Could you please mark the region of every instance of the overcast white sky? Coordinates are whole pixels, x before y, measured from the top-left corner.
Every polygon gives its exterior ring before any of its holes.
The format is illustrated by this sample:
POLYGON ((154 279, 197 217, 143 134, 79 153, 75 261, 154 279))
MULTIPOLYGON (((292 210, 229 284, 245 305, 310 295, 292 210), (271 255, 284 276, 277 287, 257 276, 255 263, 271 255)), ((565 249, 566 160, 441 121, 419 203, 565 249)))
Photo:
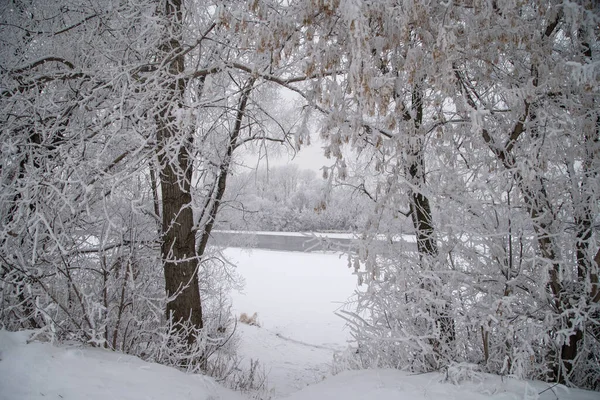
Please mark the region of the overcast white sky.
MULTIPOLYGON (((334 159, 327 159, 323 154, 323 143, 320 139, 318 133, 313 132, 310 138, 311 144, 302 146, 301 150, 295 153, 286 146, 270 143, 268 150, 255 148, 243 150, 247 153, 243 157, 243 162, 247 167, 254 168, 258 165, 263 166, 274 166, 289 164, 295 164, 302 169, 308 169, 316 171, 318 176, 321 175, 320 171, 323 166, 330 166, 334 163, 334 159)), ((295 107, 294 102, 300 98, 297 94, 282 87, 277 94, 280 107, 284 114, 289 107, 290 110, 295 107)))
POLYGON ((292 154, 287 155, 283 155, 280 159, 282 163, 288 162, 289 163, 296 164, 302 169, 312 169, 318 171, 325 165, 330 166, 334 161, 326 158, 323 154, 323 144, 319 138, 311 138, 312 143, 308 146, 303 146, 300 151, 298 151, 292 160, 292 154))
MULTIPOLYGON (((301 169, 306 169, 315 170, 320 177, 320 171, 323 166, 331 166, 335 161, 327 158, 323 155, 323 144, 317 136, 313 135, 310 146, 305 145, 294 155, 292 151, 282 146, 278 146, 274 148, 270 148, 266 158, 263 150, 261 155, 260 166, 267 165, 267 157, 269 166, 275 166, 289 164, 296 164, 301 169)), ((243 161, 245 165, 253 168, 257 166, 259 154, 257 149, 246 150, 247 154, 244 157, 243 161)))

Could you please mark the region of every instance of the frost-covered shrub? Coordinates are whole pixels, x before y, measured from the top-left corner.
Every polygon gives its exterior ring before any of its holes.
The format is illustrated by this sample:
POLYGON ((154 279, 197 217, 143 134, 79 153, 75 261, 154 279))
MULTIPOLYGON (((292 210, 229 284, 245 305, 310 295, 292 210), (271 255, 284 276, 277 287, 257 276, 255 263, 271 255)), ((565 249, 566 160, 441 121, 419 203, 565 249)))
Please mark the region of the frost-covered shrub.
POLYGON ((476 364, 466 363, 452 363, 448 365, 446 369, 445 380, 454 384, 457 385, 463 382, 479 383, 483 381, 483 376, 479 370, 480 366, 476 364))

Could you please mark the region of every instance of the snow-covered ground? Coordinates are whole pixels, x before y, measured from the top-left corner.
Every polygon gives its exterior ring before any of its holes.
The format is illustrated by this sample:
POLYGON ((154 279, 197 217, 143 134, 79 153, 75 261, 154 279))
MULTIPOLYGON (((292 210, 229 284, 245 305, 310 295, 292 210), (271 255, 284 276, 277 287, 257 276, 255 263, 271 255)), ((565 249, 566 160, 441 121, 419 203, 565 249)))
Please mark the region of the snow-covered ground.
POLYGON ((245 279, 246 285, 243 293, 233 293, 233 307, 235 313, 257 314, 261 328, 239 325, 242 341, 239 352, 247 359, 258 360, 269 376, 269 383, 275 395, 287 395, 305 386, 319 381, 330 374, 330 367, 334 351, 344 349, 351 335, 344 328, 344 321, 333 314, 355 290, 356 278, 348 267, 346 258, 338 254, 324 253, 295 253, 261 250, 245 250, 232 248, 225 251, 225 255, 238 265, 238 270, 245 279))
MULTIPOLYGON (((247 285, 244 294, 233 294, 235 312, 258 313, 262 327, 238 325, 242 340, 240 350, 244 357, 260 360, 269 376, 273 397, 291 400, 317 400, 332 399, 355 400, 487 399, 502 400, 530 399, 555 400, 599 400, 600 393, 574 390, 539 382, 528 382, 482 374, 471 374, 469 379, 463 381, 460 368, 447 376, 437 373, 414 375, 394 370, 349 371, 330 377, 330 365, 334 350, 343 348, 349 337, 341 321, 333 313, 344 299, 354 291, 355 280, 348 269, 345 260, 334 254, 310 254, 228 249, 225 253, 240 264, 239 271, 246 279, 247 285)), ((145 362, 133 357, 100 349, 85 348, 78 345, 56 347, 48 343, 29 341, 32 332, 11 333, 0 330, 0 400, 42 399, 239 400, 245 397, 222 387, 212 379, 197 375, 187 375, 174 369, 145 362)))
POLYGON ((242 293, 234 292, 232 296, 234 312, 252 314, 257 311, 262 328, 275 333, 299 341, 336 350, 345 348, 350 336, 344 328, 344 320, 333 315, 354 292, 357 280, 348 267, 347 258, 339 254, 325 253, 296 253, 262 250, 247 250, 230 248, 225 251, 225 255, 238 265, 238 271, 245 279, 245 287, 242 293))
POLYGON ((32 332, 9 333, 5 331, 0 331, 0 400, 7 400, 110 400, 114 399, 125 400, 184 400, 209 399, 240 400, 244 398, 241 394, 226 389, 217 384, 213 379, 199 375, 187 375, 175 369, 145 362, 137 358, 101 349, 84 348, 80 346, 55 347, 48 343, 33 342, 27 343, 32 332))
POLYGON ((364 370, 360 371, 346 371, 291 395, 285 400, 323 400, 327 399, 360 400, 535 400, 600 400, 600 393, 587 391, 569 389, 563 386, 556 386, 548 389, 552 386, 541 382, 528 382, 488 375, 482 375, 479 380, 457 384, 446 382, 444 376, 439 373, 433 373, 418 375, 413 375, 396 370, 364 370))
MULTIPOLYGON (((188 375, 175 369, 145 362, 133 357, 105 350, 71 346, 55 347, 48 343, 28 342, 31 332, 11 333, 0 330, 0 400, 45 400, 49 399, 80 400, 103 400, 107 399, 140 400, 243 400, 245 396, 222 387, 212 379, 198 375, 188 375)), ((477 380, 456 385, 444 382, 444 376, 436 373, 413 375, 394 370, 371 370, 367 371, 347 371, 305 388, 290 395, 286 400, 373 400, 443 400, 447 399, 468 400, 528 400, 532 399, 551 400, 599 400, 600 393, 569 389, 561 386, 552 387, 542 382, 526 382, 486 375, 477 380)), ((303 366, 297 365, 296 370, 301 371, 303 366)), ((266 353, 274 352, 265 346, 266 353)), ((272 337, 274 344, 278 339, 272 337)))

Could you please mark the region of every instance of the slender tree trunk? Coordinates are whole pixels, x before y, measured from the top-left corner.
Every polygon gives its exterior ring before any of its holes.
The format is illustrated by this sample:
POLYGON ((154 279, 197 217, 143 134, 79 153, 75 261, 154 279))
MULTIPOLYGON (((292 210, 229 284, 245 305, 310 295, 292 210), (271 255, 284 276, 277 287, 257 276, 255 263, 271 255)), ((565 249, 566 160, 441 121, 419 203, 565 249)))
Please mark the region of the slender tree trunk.
MULTIPOLYGON (((419 129, 422 123, 423 115, 422 88, 418 84, 413 88, 412 99, 413 112, 410 118, 406 115, 405 120, 412 120, 415 131, 409 145, 407 169, 409 181, 414 188, 410 194, 410 208, 413 224, 416 234, 418 253, 423 270, 431 271, 438 256, 438 249, 429 198, 422 191, 426 184, 425 171, 424 149, 423 138, 419 136, 419 129)), ((454 321, 450 314, 450 308, 447 302, 444 306, 434 305, 430 307, 429 312, 435 320, 441 336, 431 342, 437 357, 434 367, 439 367, 440 362, 452 360, 452 350, 455 339, 455 332, 454 321)), ((439 287, 439 283, 423 280, 422 287, 438 299, 443 295, 439 287)))
MULTIPOLYGON (((184 60, 179 35, 181 31, 182 15, 182 0, 166 0, 163 12, 167 23, 168 36, 158 50, 163 57, 169 59, 168 72, 163 79, 161 98, 162 103, 157 118, 157 152, 159 163, 162 206, 162 239, 161 252, 163 263, 166 293, 169 298, 166 309, 166 317, 176 324, 188 323, 194 328, 199 329, 203 328, 202 310, 198 279, 198 260, 195 247, 195 234, 192 205, 191 188, 193 164, 188 148, 192 140, 191 133, 183 131, 178 125, 173 112, 183 106, 185 87, 185 81, 181 76, 184 70, 184 60)), ((195 341, 195 337, 191 332, 187 338, 189 345, 195 341)))
POLYGON ((230 169, 233 152, 237 145, 237 141, 242 128, 242 120, 245 114, 247 104, 250 93, 255 82, 255 78, 251 78, 247 83, 243 89, 239 100, 234 128, 230 135, 225 155, 221 163, 217 180, 215 184, 214 197, 211 202, 207 202, 203 211, 208 215, 202 217, 200 223, 205 219, 199 241, 198 252, 200 258, 204 253, 213 228, 220 205, 226 189, 227 179, 230 169))

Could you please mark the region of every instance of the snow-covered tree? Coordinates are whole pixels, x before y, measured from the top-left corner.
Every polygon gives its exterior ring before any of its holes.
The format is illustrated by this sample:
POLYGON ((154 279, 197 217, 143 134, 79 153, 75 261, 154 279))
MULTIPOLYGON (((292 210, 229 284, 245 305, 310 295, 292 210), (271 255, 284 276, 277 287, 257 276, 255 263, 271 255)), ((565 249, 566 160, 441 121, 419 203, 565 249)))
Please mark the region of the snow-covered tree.
POLYGON ((339 147, 348 142, 381 176, 363 185, 364 193, 378 205, 365 234, 365 246, 355 265, 360 278, 368 287, 358 295, 353 321, 363 363, 424 370, 446 366, 452 361, 480 362, 488 371, 551 379, 594 388, 598 379, 598 254, 597 222, 598 190, 597 39, 598 13, 592 2, 568 3, 550 1, 509 3, 489 2, 346 2, 320 2, 315 9, 331 17, 328 24, 321 21, 311 24, 314 50, 307 55, 312 70, 323 71, 317 86, 305 92, 325 116, 323 135, 330 143, 328 153, 338 160, 335 170, 340 180, 348 176, 347 163, 339 147), (373 238, 381 234, 380 222, 388 215, 405 215, 412 219, 417 248, 394 245, 393 251, 378 249, 373 238))
MULTIPOLYGON (((423 370, 443 369, 456 361, 479 363, 484 370, 599 388, 600 255, 598 233, 600 118, 598 114, 598 29, 600 17, 593 1, 572 2, 553 0, 530 2, 460 1, 455 2, 323 0, 229 2, 192 0, 98 1, 94 3, 13 0, 0 13, 1 198, 0 245, 2 324, 10 328, 43 327, 65 336, 76 335, 93 344, 138 351, 168 322, 188 350, 206 329, 198 276, 213 277, 206 245, 221 206, 237 150, 250 141, 266 142, 288 140, 297 147, 307 143, 311 112, 319 114, 327 153, 336 165, 323 169, 327 180, 363 197, 369 211, 362 230, 363 246, 351 262, 365 287, 349 312, 362 364, 423 370), (295 92, 304 104, 298 122, 284 122, 272 97, 279 86, 295 92), (342 148, 347 145, 360 155, 357 169, 342 148), (401 237, 411 232, 414 242, 401 237)), ((282 179, 276 202, 304 210, 299 180, 282 179)), ((335 203, 334 191, 324 188, 325 199, 335 203)), ((312 208, 336 211, 325 203, 312 208)))
POLYGON ((466 27, 447 44, 466 50, 452 60, 457 89, 453 101, 460 113, 471 120, 472 145, 487 149, 493 156, 494 175, 503 175, 507 183, 503 185, 505 194, 498 198, 509 207, 507 211, 521 210, 528 223, 520 228, 525 236, 518 239, 526 249, 534 249, 526 264, 516 268, 510 250, 515 244, 509 225, 503 228, 509 253, 500 269, 506 278, 505 297, 525 289, 513 286, 521 274, 529 274, 540 286, 528 293, 529 309, 521 312, 533 323, 540 325, 533 357, 545 364, 537 367, 550 369, 551 376, 564 382, 593 387, 597 381, 598 332, 594 327, 598 320, 598 244, 594 226, 598 213, 598 145, 600 127, 596 105, 598 68, 594 61, 598 48, 596 41, 598 14, 591 3, 564 4, 556 1, 514 6, 503 5, 479 10, 460 9, 460 16, 466 27), (475 36, 483 46, 466 46, 475 36), (551 350, 543 352, 548 344, 551 350))
MULTIPOLYGON (((62 337, 78 337, 90 343, 141 354, 156 349, 153 356, 164 361, 160 340, 177 335, 185 340, 182 348, 171 338, 162 343, 201 358, 208 356, 205 345, 217 335, 227 339, 227 319, 218 323, 202 317, 221 313, 202 308, 200 286, 212 297, 220 275, 214 271, 227 263, 214 262, 206 246, 225 188, 234 150, 249 140, 284 140, 289 131, 271 129, 269 112, 260 103, 271 82, 259 79, 258 72, 270 68, 270 76, 277 76, 287 65, 274 63, 262 47, 269 17, 241 2, 218 2, 157 0, 134 3, 108 0, 91 3, 53 1, 11 2, 2 10, 0 25, 2 136, 1 162, 2 200, 0 243, 2 290, 2 325, 11 329, 41 327, 62 337), (247 33, 254 28, 265 30, 258 36, 247 33), (165 327, 170 335, 161 335, 165 327)), ((220 304, 211 297, 207 304, 220 304)), ((190 359, 179 363, 191 366, 190 359)))

